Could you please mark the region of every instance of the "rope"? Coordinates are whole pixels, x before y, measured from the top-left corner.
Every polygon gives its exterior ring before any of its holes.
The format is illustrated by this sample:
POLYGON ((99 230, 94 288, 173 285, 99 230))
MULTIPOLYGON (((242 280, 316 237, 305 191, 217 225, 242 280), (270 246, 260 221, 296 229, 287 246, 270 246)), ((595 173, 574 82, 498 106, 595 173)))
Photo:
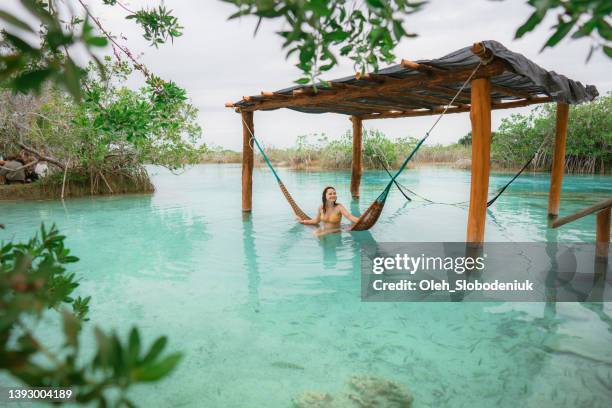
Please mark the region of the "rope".
MULTIPOLYGON (((513 177, 503 186, 492 193, 493 197, 487 202, 487 208, 493 205, 495 202, 506 190, 529 166, 541 151, 548 144, 549 138, 545 137, 543 141, 535 152, 531 157, 513 177)), ((401 186, 401 188, 429 203, 433 204, 455 206, 461 206, 469 203, 469 201, 464 201, 451 203, 434 201, 427 198, 418 194, 412 190, 408 188, 400 182, 397 183, 401 186)))
MULTIPOLYGON (((387 166, 387 162, 385 157, 380 150, 375 146, 373 146, 374 150, 378 151, 377 152, 374 156, 378 161, 379 163, 390 177, 393 178, 393 176, 390 172, 387 166)), ((408 201, 412 201, 410 197, 405 193, 402 187, 395 179, 394 183, 400 192, 405 198, 408 201)))
POLYGON ((255 142, 255 144, 258 148, 264 159, 264 160, 272 172, 276 179, 280 189, 289 204, 297 217, 301 220, 309 220, 311 219, 297 204, 285 186, 276 172, 269 159, 250 128, 242 118, 242 120, 244 125, 248 130, 251 136, 249 140, 249 145, 252 149, 252 142, 255 142))
POLYGON ((355 224, 349 229, 352 231, 360 231, 367 230, 373 226, 377 221, 384 207, 386 199, 392 186, 398 177, 406 167, 408 163, 413 157, 423 144, 444 115, 456 99, 473 77, 482 64, 482 59, 480 61, 466 80, 454 96, 451 101, 444 109, 422 139, 417 144, 408 157, 404 160, 402 164, 385 188, 377 198, 359 218, 355 224))
POLYGON ((245 127, 249 132, 251 136, 249 140, 249 144, 252 148, 253 145, 252 142, 255 142, 255 144, 258 148, 263 157, 265 162, 268 166, 272 172, 278 182, 282 182, 271 163, 268 157, 261 146, 256 138, 250 128, 244 120, 243 118, 242 121, 245 127))
POLYGON ((493 204, 510 185, 521 175, 524 170, 528 168, 540 151, 546 146, 549 139, 546 136, 540 146, 529 160, 525 164, 506 185, 499 189, 497 194, 492 199, 487 202, 487 208, 493 204))
POLYGON ((380 197, 386 196, 385 192, 388 193, 390 187, 399 175, 404 170, 408 163, 413 157, 423 144, 440 121, 447 111, 467 85, 471 80, 475 74, 482 64, 482 60, 481 60, 454 96, 451 101, 444 109, 422 139, 418 143, 408 157, 403 162, 399 169, 393 177, 388 186, 383 192, 380 197))

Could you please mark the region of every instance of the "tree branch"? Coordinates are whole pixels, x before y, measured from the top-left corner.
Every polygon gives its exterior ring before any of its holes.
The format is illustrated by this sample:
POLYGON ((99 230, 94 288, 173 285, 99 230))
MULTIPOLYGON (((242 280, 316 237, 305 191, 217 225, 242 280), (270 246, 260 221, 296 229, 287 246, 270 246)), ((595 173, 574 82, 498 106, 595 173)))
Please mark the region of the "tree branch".
POLYGON ((24 150, 25 150, 33 154, 38 157, 39 161, 45 161, 55 165, 56 166, 63 170, 65 169, 65 165, 59 161, 51 157, 47 156, 44 155, 37 151, 33 148, 26 145, 20 142, 16 143, 24 150))

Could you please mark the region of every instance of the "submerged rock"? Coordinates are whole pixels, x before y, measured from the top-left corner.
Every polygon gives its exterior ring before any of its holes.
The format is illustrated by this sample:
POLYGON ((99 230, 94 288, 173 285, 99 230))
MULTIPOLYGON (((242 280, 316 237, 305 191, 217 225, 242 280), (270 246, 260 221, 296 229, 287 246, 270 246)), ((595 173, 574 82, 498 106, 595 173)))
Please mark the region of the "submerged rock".
POLYGON ((412 402, 412 396, 404 386, 394 381, 366 375, 355 375, 349 381, 349 385, 352 391, 348 396, 351 401, 355 402, 357 407, 408 408, 412 402))
POLYGON ((409 391, 401 384, 397 382, 383 378, 366 375, 354 375, 349 380, 347 386, 347 391, 335 396, 325 393, 310 391, 305 392, 293 400, 294 408, 410 408, 413 398, 409 391))
POLYGON ((339 408, 339 405, 334 404, 333 397, 326 393, 322 393, 314 391, 306 391, 293 400, 294 408, 339 408))

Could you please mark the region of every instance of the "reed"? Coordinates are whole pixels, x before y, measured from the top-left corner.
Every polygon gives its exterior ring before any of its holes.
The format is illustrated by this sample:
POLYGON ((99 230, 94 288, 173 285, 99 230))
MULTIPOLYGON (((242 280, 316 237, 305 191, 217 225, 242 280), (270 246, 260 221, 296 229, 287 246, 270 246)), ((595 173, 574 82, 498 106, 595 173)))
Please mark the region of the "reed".
POLYGON ((91 177, 87 174, 70 170, 66 175, 66 183, 63 182, 63 173, 57 172, 42 180, 28 184, 20 184, 0 185, 0 201, 57 199, 61 197, 63 185, 64 187, 64 198, 94 195, 140 193, 151 193, 155 190, 145 169, 138 172, 126 173, 112 173, 98 174, 91 177))

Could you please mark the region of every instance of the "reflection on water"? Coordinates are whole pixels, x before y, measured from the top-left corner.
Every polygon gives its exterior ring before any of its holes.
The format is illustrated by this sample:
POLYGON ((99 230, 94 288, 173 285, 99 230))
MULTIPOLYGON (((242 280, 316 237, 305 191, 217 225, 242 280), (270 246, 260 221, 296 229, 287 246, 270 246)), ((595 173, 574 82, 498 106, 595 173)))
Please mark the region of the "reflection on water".
POLYGON ((245 255, 244 262, 244 267, 247 273, 249 298, 248 303, 251 308, 258 313, 259 307, 259 296, 260 274, 258 267, 256 247, 255 244, 253 228, 253 221, 250 213, 242 213, 243 239, 243 250, 245 255))
MULTIPOLYGON (((409 202, 398 192, 392 190, 378 224, 370 231, 327 235, 316 239, 311 228, 297 224, 268 170, 255 168, 253 214, 243 216, 240 210, 240 166, 197 166, 177 178, 154 168, 155 195, 88 198, 59 202, 0 203, 0 219, 8 228, 0 233, 0 240, 28 238, 41 222, 56 222, 67 238, 67 244, 82 260, 73 266, 82 278, 81 294, 92 294, 92 320, 125 334, 136 321, 148 338, 161 334, 169 335, 171 347, 183 350, 187 356, 175 373, 154 390, 135 390, 134 398, 144 406, 288 407, 292 399, 310 389, 337 395, 354 374, 366 374, 397 381, 412 391, 415 407, 607 407, 612 397, 612 306, 596 301, 601 281, 592 281, 591 302, 555 303, 555 290, 552 284, 546 303, 361 303, 360 298, 360 251, 375 251, 378 242, 464 241, 467 213, 464 207, 429 204, 418 199, 409 202)), ((521 176, 487 213, 486 241, 545 242, 593 242, 595 219, 587 217, 556 231, 546 228, 548 176, 539 174, 521 176)), ((299 205, 311 214, 318 206, 322 187, 334 184, 342 201, 356 214, 365 209, 386 184, 389 176, 383 172, 365 172, 360 201, 349 199, 349 172, 299 173, 281 169, 280 174, 299 205)), ((443 169, 421 169, 404 172, 400 182, 433 201, 457 202, 469 199, 469 172, 443 169)), ((612 178, 601 176, 574 176, 565 178, 561 210, 564 215, 593 203, 612 193, 612 178)), ((504 184, 511 175, 492 175, 490 191, 504 184)))

